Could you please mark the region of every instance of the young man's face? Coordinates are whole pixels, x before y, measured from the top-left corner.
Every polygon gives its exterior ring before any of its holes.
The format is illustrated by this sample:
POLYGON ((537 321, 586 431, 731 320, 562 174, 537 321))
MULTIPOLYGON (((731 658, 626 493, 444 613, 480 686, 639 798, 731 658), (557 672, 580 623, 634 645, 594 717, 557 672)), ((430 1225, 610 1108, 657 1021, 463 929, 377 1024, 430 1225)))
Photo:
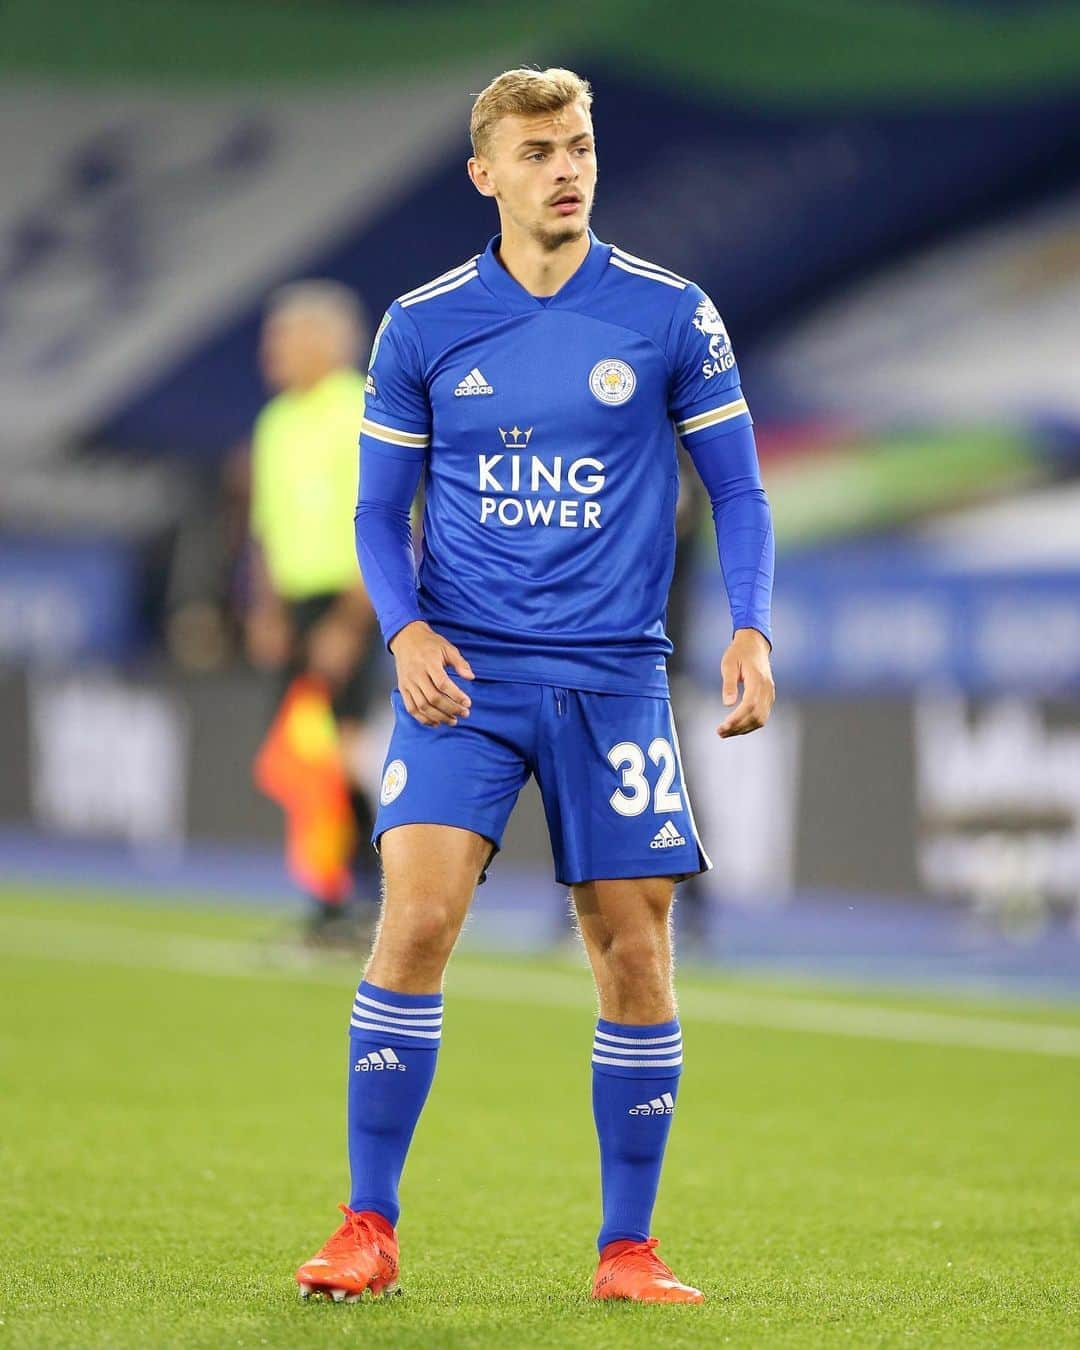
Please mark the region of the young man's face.
POLYGON ((554 113, 532 116, 506 115, 494 127, 485 153, 469 160, 470 177, 480 192, 496 198, 501 215, 550 251, 581 237, 587 229, 595 191, 597 168, 591 116, 582 104, 572 104, 554 113))

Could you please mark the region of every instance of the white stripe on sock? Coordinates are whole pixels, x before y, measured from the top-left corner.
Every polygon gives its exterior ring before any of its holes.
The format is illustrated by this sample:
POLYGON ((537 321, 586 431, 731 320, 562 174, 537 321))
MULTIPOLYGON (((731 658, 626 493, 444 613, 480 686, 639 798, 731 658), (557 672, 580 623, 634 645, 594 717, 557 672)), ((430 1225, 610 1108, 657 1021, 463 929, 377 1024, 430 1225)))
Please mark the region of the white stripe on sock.
POLYGON ((392 1034, 409 1038, 419 1038, 427 1040, 441 1040, 441 1031, 425 1031, 400 1029, 366 1021, 352 1017, 350 1021, 350 1026, 357 1029, 375 1032, 384 1037, 392 1034))
POLYGON ((661 1058, 682 1051, 683 1047, 681 1040, 674 1043, 656 1047, 641 1049, 608 1045, 601 1042, 594 1042, 593 1051, 623 1057, 661 1058))
POLYGON ((681 1065, 683 1061, 681 1054, 676 1058, 652 1061, 638 1061, 609 1058, 593 1054, 592 1063, 634 1068, 656 1068, 673 1067, 681 1065))
POLYGON ((644 1048, 650 1045, 662 1044, 681 1039, 681 1030, 667 1035, 656 1037, 630 1037, 613 1035, 602 1031, 598 1027, 594 1034, 596 1039, 611 1042, 630 1045, 644 1048))
POLYGON ((397 1015, 408 1016, 425 1016, 442 1015, 443 1005, 441 1001, 437 1004, 420 1007, 401 1007, 378 1001, 362 993, 358 990, 354 997, 356 1001, 363 1003, 367 1006, 397 1015))
POLYGON ((375 1012, 364 1006, 354 1002, 352 1011, 356 1015, 364 1017, 393 1026, 399 1026, 407 1029, 414 1026, 422 1028, 440 1027, 442 1023, 442 1017, 441 1013, 425 1018, 407 1019, 375 1012))

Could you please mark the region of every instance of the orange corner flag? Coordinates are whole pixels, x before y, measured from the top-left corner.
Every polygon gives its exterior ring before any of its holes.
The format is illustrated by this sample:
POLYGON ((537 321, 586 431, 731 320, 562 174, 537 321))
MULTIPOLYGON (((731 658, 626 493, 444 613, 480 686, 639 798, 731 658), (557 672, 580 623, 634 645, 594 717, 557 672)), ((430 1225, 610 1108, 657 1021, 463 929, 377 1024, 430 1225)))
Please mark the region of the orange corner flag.
POLYGON ((286 864, 295 881, 308 893, 328 903, 341 903, 353 885, 349 865, 356 842, 356 829, 340 749, 340 745, 327 686, 315 677, 301 674, 290 685, 254 761, 254 780, 259 789, 282 806, 286 816, 286 864))

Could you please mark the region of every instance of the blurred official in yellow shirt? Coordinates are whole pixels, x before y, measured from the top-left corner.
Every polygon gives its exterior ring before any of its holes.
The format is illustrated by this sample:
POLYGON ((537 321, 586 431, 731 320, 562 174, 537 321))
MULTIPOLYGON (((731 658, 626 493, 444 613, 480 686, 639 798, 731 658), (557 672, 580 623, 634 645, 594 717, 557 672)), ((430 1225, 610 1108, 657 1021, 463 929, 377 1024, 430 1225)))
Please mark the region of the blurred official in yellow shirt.
MULTIPOLYGON (((287 682, 303 671, 321 676, 329 684, 352 788, 361 858, 370 856, 371 808, 360 787, 362 724, 368 708, 378 647, 374 618, 356 562, 353 522, 358 482, 358 438, 364 403, 364 379, 355 366, 366 333, 360 303, 349 289, 333 282, 313 281, 288 285, 271 298, 262 332, 260 360, 267 383, 279 391, 256 419, 252 446, 250 527, 253 540, 253 597, 247 625, 247 652, 257 667, 279 671, 287 682)), ((362 880, 375 895, 373 860, 370 875, 362 880)))

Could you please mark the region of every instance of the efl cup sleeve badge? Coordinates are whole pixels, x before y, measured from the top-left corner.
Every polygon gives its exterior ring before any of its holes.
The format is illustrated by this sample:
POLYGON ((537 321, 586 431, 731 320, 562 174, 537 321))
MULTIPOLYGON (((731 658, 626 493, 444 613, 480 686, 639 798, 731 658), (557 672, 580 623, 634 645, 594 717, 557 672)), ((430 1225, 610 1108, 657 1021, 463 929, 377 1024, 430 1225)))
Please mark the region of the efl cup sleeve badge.
POLYGON ((596 398, 604 404, 615 405, 626 402, 633 394, 636 386, 636 376, 633 370, 626 362, 613 358, 607 358, 597 363, 592 369, 589 376, 589 387, 596 398))
POLYGON ((376 361, 379 349, 381 339, 391 320, 391 315, 388 310, 384 315, 376 331, 367 365, 369 370, 373 367, 376 361))
POLYGON ((714 304, 708 297, 704 297, 697 305, 692 320, 693 327, 708 339, 708 358, 703 362, 702 373, 707 380, 715 375, 724 373, 734 366, 735 360, 730 341, 723 322, 714 304))
POLYGON ((383 775, 380 797, 381 804, 385 806, 393 802, 402 793, 407 781, 407 770, 403 760, 397 759, 388 764, 383 775))

